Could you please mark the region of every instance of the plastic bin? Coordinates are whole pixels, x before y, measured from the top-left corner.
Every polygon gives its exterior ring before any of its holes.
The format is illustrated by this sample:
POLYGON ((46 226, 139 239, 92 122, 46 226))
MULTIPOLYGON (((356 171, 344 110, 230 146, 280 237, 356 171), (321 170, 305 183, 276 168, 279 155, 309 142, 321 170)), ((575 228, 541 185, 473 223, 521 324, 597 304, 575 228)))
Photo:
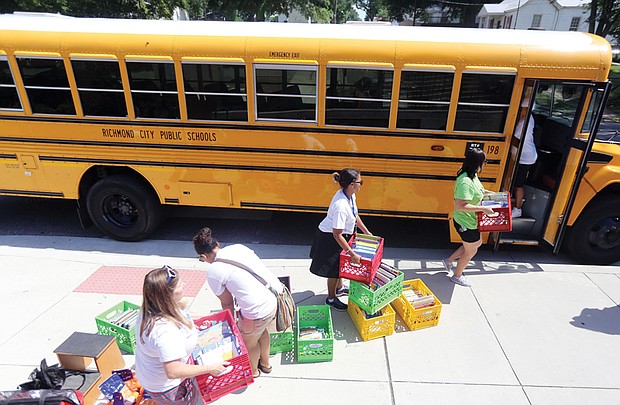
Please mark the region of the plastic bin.
POLYGON ((314 306, 297 306, 297 316, 295 330, 295 337, 297 361, 301 363, 333 361, 333 329, 330 308, 328 305, 316 305, 314 306), (300 340, 299 337, 300 328, 305 328, 310 327, 320 328, 324 330, 324 338, 315 340, 300 340))
POLYGON ((407 299, 402 295, 392 302, 391 305, 400 316, 410 330, 415 330, 437 325, 439 321, 441 312, 442 304, 426 285, 419 279, 403 281, 403 291, 410 289, 414 289, 425 295, 433 295, 435 302, 434 306, 415 309, 407 299))
POLYGON ((229 360, 233 370, 221 376, 214 376, 210 374, 198 375, 196 379, 199 391, 205 403, 213 401, 227 394, 247 386, 254 382, 248 352, 242 338, 239 330, 229 310, 225 310, 204 317, 194 321, 197 326, 201 325, 205 320, 227 321, 231 328, 240 349, 240 353, 229 360))
POLYGON ((382 315, 371 318, 366 318, 366 312, 354 303, 349 300, 348 308, 347 310, 350 316, 364 341, 386 336, 393 334, 395 326, 395 312, 389 304, 380 310, 381 314, 382 315))
POLYGON ((404 274, 397 270, 399 274, 398 276, 386 284, 373 291, 368 285, 353 281, 349 285, 350 290, 349 295, 349 302, 353 302, 362 309, 368 313, 375 313, 379 310, 387 305, 402 294, 404 274))
POLYGON ((274 333, 270 333, 270 355, 274 355, 274 354, 292 351, 294 348, 294 335, 292 331, 284 331, 286 332, 274 333))
POLYGON ((482 201, 483 205, 489 206, 498 214, 491 216, 489 216, 481 212, 477 212, 478 220, 478 230, 481 232, 508 232, 512 230, 512 212, 510 196, 509 192, 503 192, 501 193, 493 193, 486 196, 482 201), (491 204, 495 201, 498 204, 491 204))
POLYGON ((127 328, 111 323, 112 320, 127 310, 132 309, 140 309, 140 306, 134 304, 126 301, 123 301, 109 309, 95 318, 95 320, 99 334, 103 335, 114 336, 120 349, 134 355, 136 345, 135 324, 127 328))
MULTIPOLYGON (((367 284, 371 282, 375 275, 377 269, 382 260, 384 243, 384 239, 381 237, 378 249, 372 259, 362 258, 360 264, 358 265, 351 263, 351 258, 344 250, 340 254, 340 269, 339 273, 340 277, 356 281, 367 284)), ((355 238, 355 236, 349 241, 349 245, 352 246, 355 238)))

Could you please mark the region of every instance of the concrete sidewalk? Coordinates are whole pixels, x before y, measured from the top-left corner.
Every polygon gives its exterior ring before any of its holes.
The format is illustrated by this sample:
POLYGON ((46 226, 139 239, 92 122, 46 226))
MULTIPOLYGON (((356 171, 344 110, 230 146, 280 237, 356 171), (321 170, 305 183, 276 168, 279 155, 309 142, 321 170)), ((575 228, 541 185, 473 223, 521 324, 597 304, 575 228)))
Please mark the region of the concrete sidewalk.
MULTIPOLYGON (((438 326, 409 332, 397 315, 396 330, 392 336, 363 342, 347 313, 332 311, 335 334, 333 362, 296 364, 290 357, 278 354, 271 360, 275 370, 269 375, 264 374, 246 389, 223 397, 215 403, 298 404, 339 403, 384 405, 391 404, 563 404, 620 404, 620 266, 578 266, 546 254, 481 252, 464 272, 473 285, 471 289, 454 285, 448 279, 439 260, 450 252, 438 250, 392 249, 387 247, 383 258, 405 273, 405 279, 421 278, 444 304, 438 326)), ((52 351, 75 331, 96 333, 95 317, 123 300, 141 304, 140 291, 129 293, 110 291, 109 285, 124 285, 123 270, 101 285, 101 291, 76 292, 103 267, 155 268, 166 264, 201 275, 206 265, 197 261, 190 242, 160 241, 125 243, 102 239, 8 236, 0 236, 0 303, 3 309, 0 337, 0 390, 14 390, 45 357, 50 364, 58 362, 52 351)), ((298 305, 323 304, 325 299, 326 281, 309 273, 308 246, 250 245, 278 276, 291 276, 292 291, 298 305)), ((203 285, 191 300, 191 312, 206 314, 219 307, 219 300, 203 285)), ((133 356, 125 354, 126 367, 134 366, 133 356)))

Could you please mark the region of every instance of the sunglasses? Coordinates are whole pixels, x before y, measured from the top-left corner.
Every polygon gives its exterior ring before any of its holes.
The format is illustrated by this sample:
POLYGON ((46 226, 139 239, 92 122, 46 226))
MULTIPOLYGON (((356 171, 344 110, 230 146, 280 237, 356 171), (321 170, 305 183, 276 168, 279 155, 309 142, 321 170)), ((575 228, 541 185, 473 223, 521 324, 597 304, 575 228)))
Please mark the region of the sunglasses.
POLYGON ((351 182, 354 183, 361 185, 360 186, 364 184, 364 181, 362 180, 358 181, 351 182))
POLYGON ((169 266, 168 265, 164 265, 163 268, 164 269, 167 271, 167 275, 166 284, 169 284, 171 280, 177 277, 177 275, 176 271, 169 266))

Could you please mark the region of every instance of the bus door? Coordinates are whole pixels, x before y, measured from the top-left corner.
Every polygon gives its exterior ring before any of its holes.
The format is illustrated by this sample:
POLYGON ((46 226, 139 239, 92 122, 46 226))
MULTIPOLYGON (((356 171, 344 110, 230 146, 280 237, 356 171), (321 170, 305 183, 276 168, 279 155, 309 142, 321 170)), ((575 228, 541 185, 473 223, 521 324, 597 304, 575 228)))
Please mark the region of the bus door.
MULTIPOLYGON (((548 111, 550 115, 551 123, 562 122, 570 126, 570 132, 566 135, 565 144, 564 159, 560 168, 556 182, 556 186, 543 235, 543 240, 552 245, 554 253, 558 253, 565 232, 568 219, 580 183, 587 170, 587 163, 602 116, 610 85, 606 83, 541 82, 539 86, 549 87, 545 89, 539 87, 539 91, 544 90, 556 99, 549 100, 548 111)), ((536 99, 537 104, 539 98, 537 94, 536 99)), ((548 136, 543 132, 543 137, 548 136)), ((547 129, 543 125, 543 131, 547 129)))
POLYGON ((515 176, 517 165, 528 125, 535 124, 534 136, 538 158, 530 170, 525 186, 526 192, 522 218, 513 219, 513 232, 493 235, 496 249, 501 241, 508 243, 533 244, 544 241, 553 247, 554 254, 558 252, 566 227, 566 223, 581 180, 587 169, 586 164, 602 114, 607 93, 607 83, 588 83, 561 81, 526 80, 521 103, 511 141, 511 148, 505 169, 502 186, 503 190, 514 190, 515 176))

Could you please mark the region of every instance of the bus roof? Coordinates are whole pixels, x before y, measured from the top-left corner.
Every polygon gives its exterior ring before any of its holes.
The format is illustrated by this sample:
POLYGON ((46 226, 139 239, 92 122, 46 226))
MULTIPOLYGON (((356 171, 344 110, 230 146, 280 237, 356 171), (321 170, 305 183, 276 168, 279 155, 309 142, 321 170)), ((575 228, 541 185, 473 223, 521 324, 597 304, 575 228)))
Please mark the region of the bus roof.
POLYGON ((490 34, 489 29, 429 27, 410 27, 386 25, 342 24, 300 24, 288 23, 197 21, 119 19, 77 18, 50 14, 18 13, 16 14, 0 14, 0 30, 48 32, 156 35, 197 36, 195 35, 243 37, 319 38, 427 42, 448 43, 452 42, 478 44, 534 45, 538 47, 545 45, 555 50, 565 47, 573 49, 581 47, 609 45, 605 39, 581 32, 538 31, 495 29, 490 34))

